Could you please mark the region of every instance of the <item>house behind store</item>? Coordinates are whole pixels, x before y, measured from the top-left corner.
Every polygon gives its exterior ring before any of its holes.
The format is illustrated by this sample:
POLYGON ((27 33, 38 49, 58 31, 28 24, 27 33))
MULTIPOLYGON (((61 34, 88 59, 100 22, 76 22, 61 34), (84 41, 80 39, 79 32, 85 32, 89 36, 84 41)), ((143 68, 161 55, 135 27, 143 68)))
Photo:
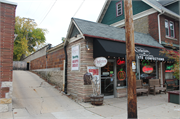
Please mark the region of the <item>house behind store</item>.
MULTIPOLYGON (((127 83, 126 85, 127 78, 126 73, 126 58, 125 39, 123 1, 115 1, 107 0, 98 18, 97 23, 80 19, 72 18, 68 31, 65 42, 50 49, 46 50, 46 52, 43 56, 29 60, 30 64, 30 69, 36 71, 50 74, 49 79, 58 84, 64 92, 83 101, 89 101, 89 95, 92 94, 92 86, 84 84, 84 80, 83 77, 86 72, 90 72, 98 77, 101 84, 100 88, 101 88, 100 92, 106 96, 117 97, 121 97, 126 96, 127 83), (93 62, 96 57, 105 57, 109 60, 105 67, 99 68, 95 67, 93 62)), ((144 85, 148 85, 148 79, 152 78, 157 79, 161 79, 161 84, 164 84, 165 79, 172 78, 173 80, 173 72, 165 72, 167 66, 170 67, 174 62, 167 59, 169 58, 159 54, 159 51, 163 49, 166 42, 164 41, 172 42, 177 49, 179 48, 179 11, 177 11, 180 4, 178 0, 174 0, 167 2, 151 0, 143 0, 141 1, 133 1, 133 14, 135 34, 136 56, 137 68, 136 79, 143 79, 144 85), (151 66, 152 71, 148 75, 143 69, 146 65, 151 66)), ((33 56, 32 54, 29 58, 33 56)))

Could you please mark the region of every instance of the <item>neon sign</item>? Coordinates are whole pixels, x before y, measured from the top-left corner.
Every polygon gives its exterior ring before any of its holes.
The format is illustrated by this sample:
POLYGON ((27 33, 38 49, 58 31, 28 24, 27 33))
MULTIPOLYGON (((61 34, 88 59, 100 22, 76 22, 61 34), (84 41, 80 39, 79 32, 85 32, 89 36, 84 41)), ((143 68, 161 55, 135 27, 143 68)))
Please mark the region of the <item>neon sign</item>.
POLYGON ((118 59, 117 62, 118 65, 125 64, 125 61, 121 61, 121 59, 118 59))
POLYGON ((175 71, 171 69, 173 69, 173 65, 169 65, 171 66, 166 66, 166 68, 165 72, 173 72, 175 71))
POLYGON ((143 60, 142 63, 143 66, 150 65, 150 62, 147 60, 143 60))
POLYGON ((153 67, 149 65, 147 65, 143 67, 142 70, 144 73, 149 74, 153 72, 153 67))
POLYGON ((118 75, 118 80, 123 81, 124 79, 125 81, 126 75, 125 71, 121 71, 124 69, 120 69, 120 70, 117 75, 118 75))

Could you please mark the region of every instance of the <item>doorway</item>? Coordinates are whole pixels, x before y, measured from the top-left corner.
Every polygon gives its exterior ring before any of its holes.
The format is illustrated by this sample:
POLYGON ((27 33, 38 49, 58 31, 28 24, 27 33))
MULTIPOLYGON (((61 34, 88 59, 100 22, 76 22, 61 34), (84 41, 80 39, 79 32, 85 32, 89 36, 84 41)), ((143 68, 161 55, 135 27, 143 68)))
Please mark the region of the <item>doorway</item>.
POLYGON ((108 64, 107 62, 106 66, 102 67, 101 70, 101 94, 104 94, 104 96, 113 96, 114 94, 114 82, 115 78, 114 65, 114 60, 108 60, 108 64))

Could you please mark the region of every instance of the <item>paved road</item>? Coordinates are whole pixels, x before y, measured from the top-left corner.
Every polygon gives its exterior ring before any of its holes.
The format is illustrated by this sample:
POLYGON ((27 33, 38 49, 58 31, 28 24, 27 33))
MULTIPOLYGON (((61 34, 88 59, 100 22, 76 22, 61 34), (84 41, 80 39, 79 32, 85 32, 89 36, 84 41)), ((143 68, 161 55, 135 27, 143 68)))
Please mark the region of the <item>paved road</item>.
POLYGON ((15 119, 41 119, 39 118, 46 119, 64 119, 68 118, 73 119, 83 118, 81 119, 88 118, 97 118, 97 119, 101 118, 100 116, 93 113, 85 109, 77 103, 67 97, 61 93, 56 89, 40 78, 36 75, 30 72, 26 71, 13 71, 13 106, 14 110, 13 111, 13 115, 15 119))

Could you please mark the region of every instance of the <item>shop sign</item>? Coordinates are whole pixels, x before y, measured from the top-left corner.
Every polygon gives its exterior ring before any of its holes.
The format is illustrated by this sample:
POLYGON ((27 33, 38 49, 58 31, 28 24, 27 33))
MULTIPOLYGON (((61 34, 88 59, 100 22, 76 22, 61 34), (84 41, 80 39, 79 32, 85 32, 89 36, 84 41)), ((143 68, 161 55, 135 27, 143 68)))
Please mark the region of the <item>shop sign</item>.
POLYGON ((151 54, 150 51, 140 47, 135 47, 135 51, 138 55, 138 59, 152 60, 164 61, 164 58, 154 57, 153 55, 149 55, 151 54))
POLYGON ((79 70, 79 45, 75 45, 77 46, 72 47, 72 59, 71 66, 71 70, 79 70))
POLYGON ((147 65, 143 67, 142 70, 144 73, 148 74, 152 73, 154 69, 153 68, 152 66, 148 65, 147 65))
POLYGON ((99 57, 94 60, 94 65, 97 67, 104 67, 107 63, 107 59, 104 57, 99 57))
POLYGON ((118 59, 117 62, 118 65, 125 64, 125 61, 121 61, 121 59, 118 59))

